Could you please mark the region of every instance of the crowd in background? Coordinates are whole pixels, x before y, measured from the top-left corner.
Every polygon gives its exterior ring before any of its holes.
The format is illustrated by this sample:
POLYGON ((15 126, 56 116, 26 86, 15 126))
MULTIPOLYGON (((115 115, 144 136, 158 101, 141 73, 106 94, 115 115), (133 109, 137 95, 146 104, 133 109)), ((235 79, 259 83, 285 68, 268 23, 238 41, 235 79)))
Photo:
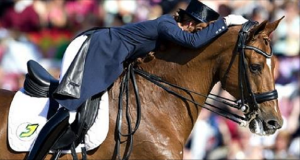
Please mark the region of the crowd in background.
MULTIPOLYGON (((249 129, 240 127, 232 122, 203 109, 185 148, 184 157, 188 159, 300 159, 300 60, 299 56, 300 52, 299 28, 300 22, 300 5, 298 0, 203 0, 202 2, 219 12, 222 17, 231 14, 239 14, 248 19, 260 22, 265 20, 273 21, 285 16, 271 36, 273 51, 276 57, 277 64, 275 77, 276 81, 276 89, 278 89, 280 110, 284 119, 284 125, 275 135, 264 137, 256 136, 250 133, 249 129)), ((190 0, 0 0, 0 88, 11 90, 17 90, 23 86, 24 76, 27 72, 26 62, 31 59, 37 61, 49 71, 55 78, 59 78, 60 64, 64 51, 74 36, 82 31, 96 26, 101 27, 117 26, 156 18, 163 14, 174 14, 180 8, 185 9, 190 0)))

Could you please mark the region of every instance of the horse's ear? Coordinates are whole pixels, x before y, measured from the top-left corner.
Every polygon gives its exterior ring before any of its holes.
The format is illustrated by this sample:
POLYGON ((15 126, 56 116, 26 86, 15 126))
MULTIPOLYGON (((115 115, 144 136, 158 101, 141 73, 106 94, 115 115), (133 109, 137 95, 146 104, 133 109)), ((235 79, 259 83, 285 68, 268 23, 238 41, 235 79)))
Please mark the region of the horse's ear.
POLYGON ((267 24, 264 31, 267 35, 270 35, 277 27, 280 22, 285 16, 282 17, 276 21, 275 21, 271 23, 267 23, 267 24))
POLYGON ((266 20, 264 21, 251 29, 249 33, 249 41, 251 39, 256 35, 265 29, 267 22, 266 20))

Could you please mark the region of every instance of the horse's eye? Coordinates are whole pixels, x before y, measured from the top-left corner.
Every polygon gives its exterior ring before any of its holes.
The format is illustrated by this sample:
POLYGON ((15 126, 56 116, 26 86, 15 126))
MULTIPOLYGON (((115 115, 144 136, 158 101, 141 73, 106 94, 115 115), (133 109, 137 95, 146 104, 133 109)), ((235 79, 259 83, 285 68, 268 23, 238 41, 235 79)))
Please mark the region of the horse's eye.
POLYGON ((269 41, 265 39, 264 41, 265 45, 268 45, 269 43, 269 41))
POLYGON ((257 64, 251 64, 250 67, 250 71, 253 73, 260 73, 262 69, 261 65, 257 64))
POLYGON ((264 40, 265 45, 268 45, 270 41, 270 39, 268 38, 263 38, 264 40))

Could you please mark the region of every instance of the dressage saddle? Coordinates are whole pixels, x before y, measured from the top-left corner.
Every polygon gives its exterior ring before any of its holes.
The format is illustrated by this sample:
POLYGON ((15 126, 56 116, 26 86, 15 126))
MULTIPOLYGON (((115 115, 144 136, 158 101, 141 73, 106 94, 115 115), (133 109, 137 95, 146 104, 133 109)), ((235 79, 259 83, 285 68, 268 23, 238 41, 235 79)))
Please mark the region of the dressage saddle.
MULTIPOLYGON (((45 97, 50 99, 49 111, 47 117, 48 121, 42 129, 39 134, 36 140, 32 149, 26 159, 43 159, 50 150, 55 151, 55 159, 59 158, 62 150, 71 150, 71 153, 74 159, 78 159, 75 150, 75 149, 80 143, 84 143, 84 138, 88 130, 94 122, 98 112, 98 108, 100 101, 101 95, 95 95, 89 99, 78 108, 75 121, 70 125, 68 121, 69 117, 69 111, 63 107, 58 109, 58 103, 53 99, 52 95, 53 91, 58 87, 59 81, 52 76, 40 65, 36 61, 30 60, 27 64, 28 73, 26 75, 24 86, 24 93, 30 96, 35 97, 45 97)), ((86 154, 85 148, 82 148, 83 158, 86 154)))

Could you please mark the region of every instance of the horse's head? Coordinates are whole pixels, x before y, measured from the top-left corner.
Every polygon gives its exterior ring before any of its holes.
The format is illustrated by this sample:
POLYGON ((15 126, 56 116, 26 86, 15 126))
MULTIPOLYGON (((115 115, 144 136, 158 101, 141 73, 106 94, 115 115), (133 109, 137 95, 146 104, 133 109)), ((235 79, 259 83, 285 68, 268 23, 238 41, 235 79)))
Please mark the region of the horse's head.
POLYGON ((235 63, 227 63, 226 67, 229 68, 227 72, 223 73, 223 78, 221 81, 222 87, 235 97, 240 100, 241 107, 245 106, 246 112, 245 110, 246 121, 249 122, 249 128, 253 133, 261 135, 269 135, 275 133, 276 130, 281 128, 283 123, 280 111, 278 106, 277 93, 275 89, 274 70, 275 65, 274 58, 272 55, 272 51, 269 36, 277 27, 282 18, 272 23, 265 21, 247 30, 244 37, 240 35, 237 45, 238 54, 230 59, 235 63), (237 75, 239 75, 237 79, 237 75))

